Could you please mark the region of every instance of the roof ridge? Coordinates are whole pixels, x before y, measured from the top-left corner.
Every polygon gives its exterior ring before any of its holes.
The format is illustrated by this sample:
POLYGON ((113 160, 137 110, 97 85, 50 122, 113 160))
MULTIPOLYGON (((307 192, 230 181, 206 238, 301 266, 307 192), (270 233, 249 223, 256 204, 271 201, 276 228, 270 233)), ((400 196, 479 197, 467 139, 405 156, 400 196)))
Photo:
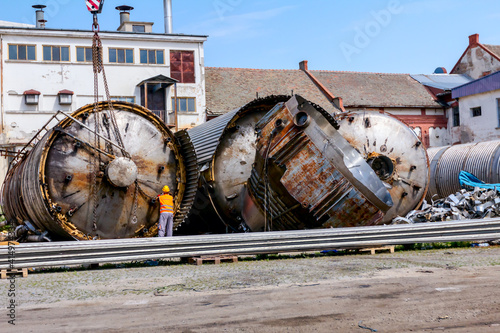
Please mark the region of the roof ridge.
MULTIPOLYGON (((411 75, 413 74, 405 73, 392 73, 370 72, 348 71, 321 70, 310 70, 308 71, 319 72, 340 73, 364 74, 369 74, 390 75, 411 75)), ((212 69, 216 69, 237 70, 253 70, 258 71, 256 70, 271 71, 302 71, 299 69, 271 69, 255 68, 251 68, 229 67, 223 67, 207 66, 204 68, 212 69)))
POLYGON ((256 71, 260 70, 269 71, 300 71, 300 69, 271 69, 253 68, 246 68, 228 67, 220 67, 206 66, 205 69, 217 69, 236 70, 252 70, 256 71))
POLYGON ((369 72, 351 71, 343 71, 325 70, 310 70, 308 71, 320 72, 339 73, 343 73, 362 74, 372 74, 391 75, 410 75, 412 74, 406 73, 389 73, 373 72, 369 72))

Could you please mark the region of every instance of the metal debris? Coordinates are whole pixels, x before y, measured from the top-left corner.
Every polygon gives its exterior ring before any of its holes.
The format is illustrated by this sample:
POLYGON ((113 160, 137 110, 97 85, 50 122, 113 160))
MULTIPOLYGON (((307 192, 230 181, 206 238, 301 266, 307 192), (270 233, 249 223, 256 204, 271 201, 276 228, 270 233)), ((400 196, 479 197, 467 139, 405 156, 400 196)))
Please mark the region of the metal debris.
POLYGON ((358 324, 358 327, 369 330, 372 332, 377 332, 377 330, 375 329, 369 328, 371 327, 363 326, 362 323, 364 321, 360 321, 358 324))
POLYGON ((391 223, 395 224, 433 222, 472 219, 479 219, 496 217, 500 216, 500 194, 497 190, 485 189, 477 187, 470 191, 464 189, 443 199, 436 200, 429 204, 424 200, 421 210, 414 210, 410 212, 404 217, 395 217, 391 223))

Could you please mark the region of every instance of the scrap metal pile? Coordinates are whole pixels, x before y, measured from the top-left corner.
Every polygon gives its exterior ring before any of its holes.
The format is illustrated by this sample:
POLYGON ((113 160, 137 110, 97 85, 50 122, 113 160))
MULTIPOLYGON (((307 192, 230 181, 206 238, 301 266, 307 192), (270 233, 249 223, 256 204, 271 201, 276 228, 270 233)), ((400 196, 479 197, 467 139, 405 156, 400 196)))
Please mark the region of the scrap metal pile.
POLYGON ((475 219, 490 218, 500 216, 500 193, 495 190, 482 189, 478 187, 471 191, 464 189, 445 198, 436 200, 429 205, 425 200, 420 210, 413 210, 404 217, 396 217, 393 221, 394 224, 407 223, 433 222, 456 220, 475 219))
POLYGON ((69 115, 33 142, 13 162, 2 189, 2 205, 8 221, 18 228, 21 240, 75 239, 80 240, 153 236, 159 211, 155 196, 166 183, 175 190, 175 227, 177 235, 188 234, 284 230, 371 225, 382 224, 419 206, 425 195, 429 182, 429 166, 426 151, 416 134, 397 119, 387 114, 368 112, 330 114, 320 107, 296 95, 292 96, 273 96, 257 99, 227 114, 187 131, 173 133, 152 113, 137 105, 115 102, 112 107, 105 102, 84 107, 69 115), (113 131, 121 133, 122 142, 118 145, 113 131), (110 127, 110 112, 116 118, 114 127, 110 127))
POLYGON ((372 112, 359 112, 330 114, 319 106, 298 96, 270 96, 263 99, 257 99, 244 106, 188 131, 198 156, 200 168, 200 186, 191 214, 180 229, 185 232, 207 232, 289 230, 308 228, 372 225, 384 223, 419 206, 425 195, 429 182, 429 171, 426 151, 416 134, 404 124, 390 115, 372 112))
POLYGON ((429 190, 421 209, 409 212, 405 217, 396 217, 392 223, 408 223, 431 222, 470 219, 480 219, 500 216, 500 194, 497 189, 500 181, 500 140, 494 140, 485 142, 471 143, 451 146, 428 148, 431 173, 429 190))

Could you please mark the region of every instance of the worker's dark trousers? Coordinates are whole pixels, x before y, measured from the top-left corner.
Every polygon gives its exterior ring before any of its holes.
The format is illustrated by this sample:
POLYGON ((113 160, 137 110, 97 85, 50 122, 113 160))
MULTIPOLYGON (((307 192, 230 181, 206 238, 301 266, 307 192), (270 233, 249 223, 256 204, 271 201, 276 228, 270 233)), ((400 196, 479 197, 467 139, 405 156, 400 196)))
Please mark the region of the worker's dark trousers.
POLYGON ((168 236, 166 237, 171 237, 173 232, 173 214, 171 213, 161 213, 160 216, 158 230, 159 228, 159 232, 158 237, 163 237, 168 236))

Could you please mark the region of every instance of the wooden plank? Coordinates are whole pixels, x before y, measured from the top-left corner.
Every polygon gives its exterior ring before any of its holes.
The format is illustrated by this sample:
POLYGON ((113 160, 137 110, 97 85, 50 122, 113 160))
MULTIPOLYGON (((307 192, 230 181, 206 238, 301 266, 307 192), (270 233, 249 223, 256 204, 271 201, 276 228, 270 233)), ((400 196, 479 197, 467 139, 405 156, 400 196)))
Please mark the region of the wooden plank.
POLYGON ((212 262, 215 264, 219 264, 223 262, 229 261, 234 263, 239 261, 237 256, 227 255, 222 255, 220 256, 208 256, 194 257, 190 257, 188 258, 188 262, 192 264, 201 265, 204 263, 208 262, 212 262))
POLYGON ((369 251, 371 255, 373 255, 377 252, 375 251, 383 251, 388 250, 390 253, 394 253, 394 248, 396 247, 392 245, 390 246, 383 246, 377 247, 363 248, 355 249, 358 250, 360 252, 367 252, 369 251))
POLYGON ((14 241, 2 241, 1 240, 0 245, 19 245, 19 243, 14 241))
POLYGON ((21 277, 27 277, 28 275, 28 270, 27 268, 23 268, 21 269, 3 269, 0 271, 0 275, 1 279, 7 279, 8 275, 15 275, 19 274, 23 276, 21 277))

